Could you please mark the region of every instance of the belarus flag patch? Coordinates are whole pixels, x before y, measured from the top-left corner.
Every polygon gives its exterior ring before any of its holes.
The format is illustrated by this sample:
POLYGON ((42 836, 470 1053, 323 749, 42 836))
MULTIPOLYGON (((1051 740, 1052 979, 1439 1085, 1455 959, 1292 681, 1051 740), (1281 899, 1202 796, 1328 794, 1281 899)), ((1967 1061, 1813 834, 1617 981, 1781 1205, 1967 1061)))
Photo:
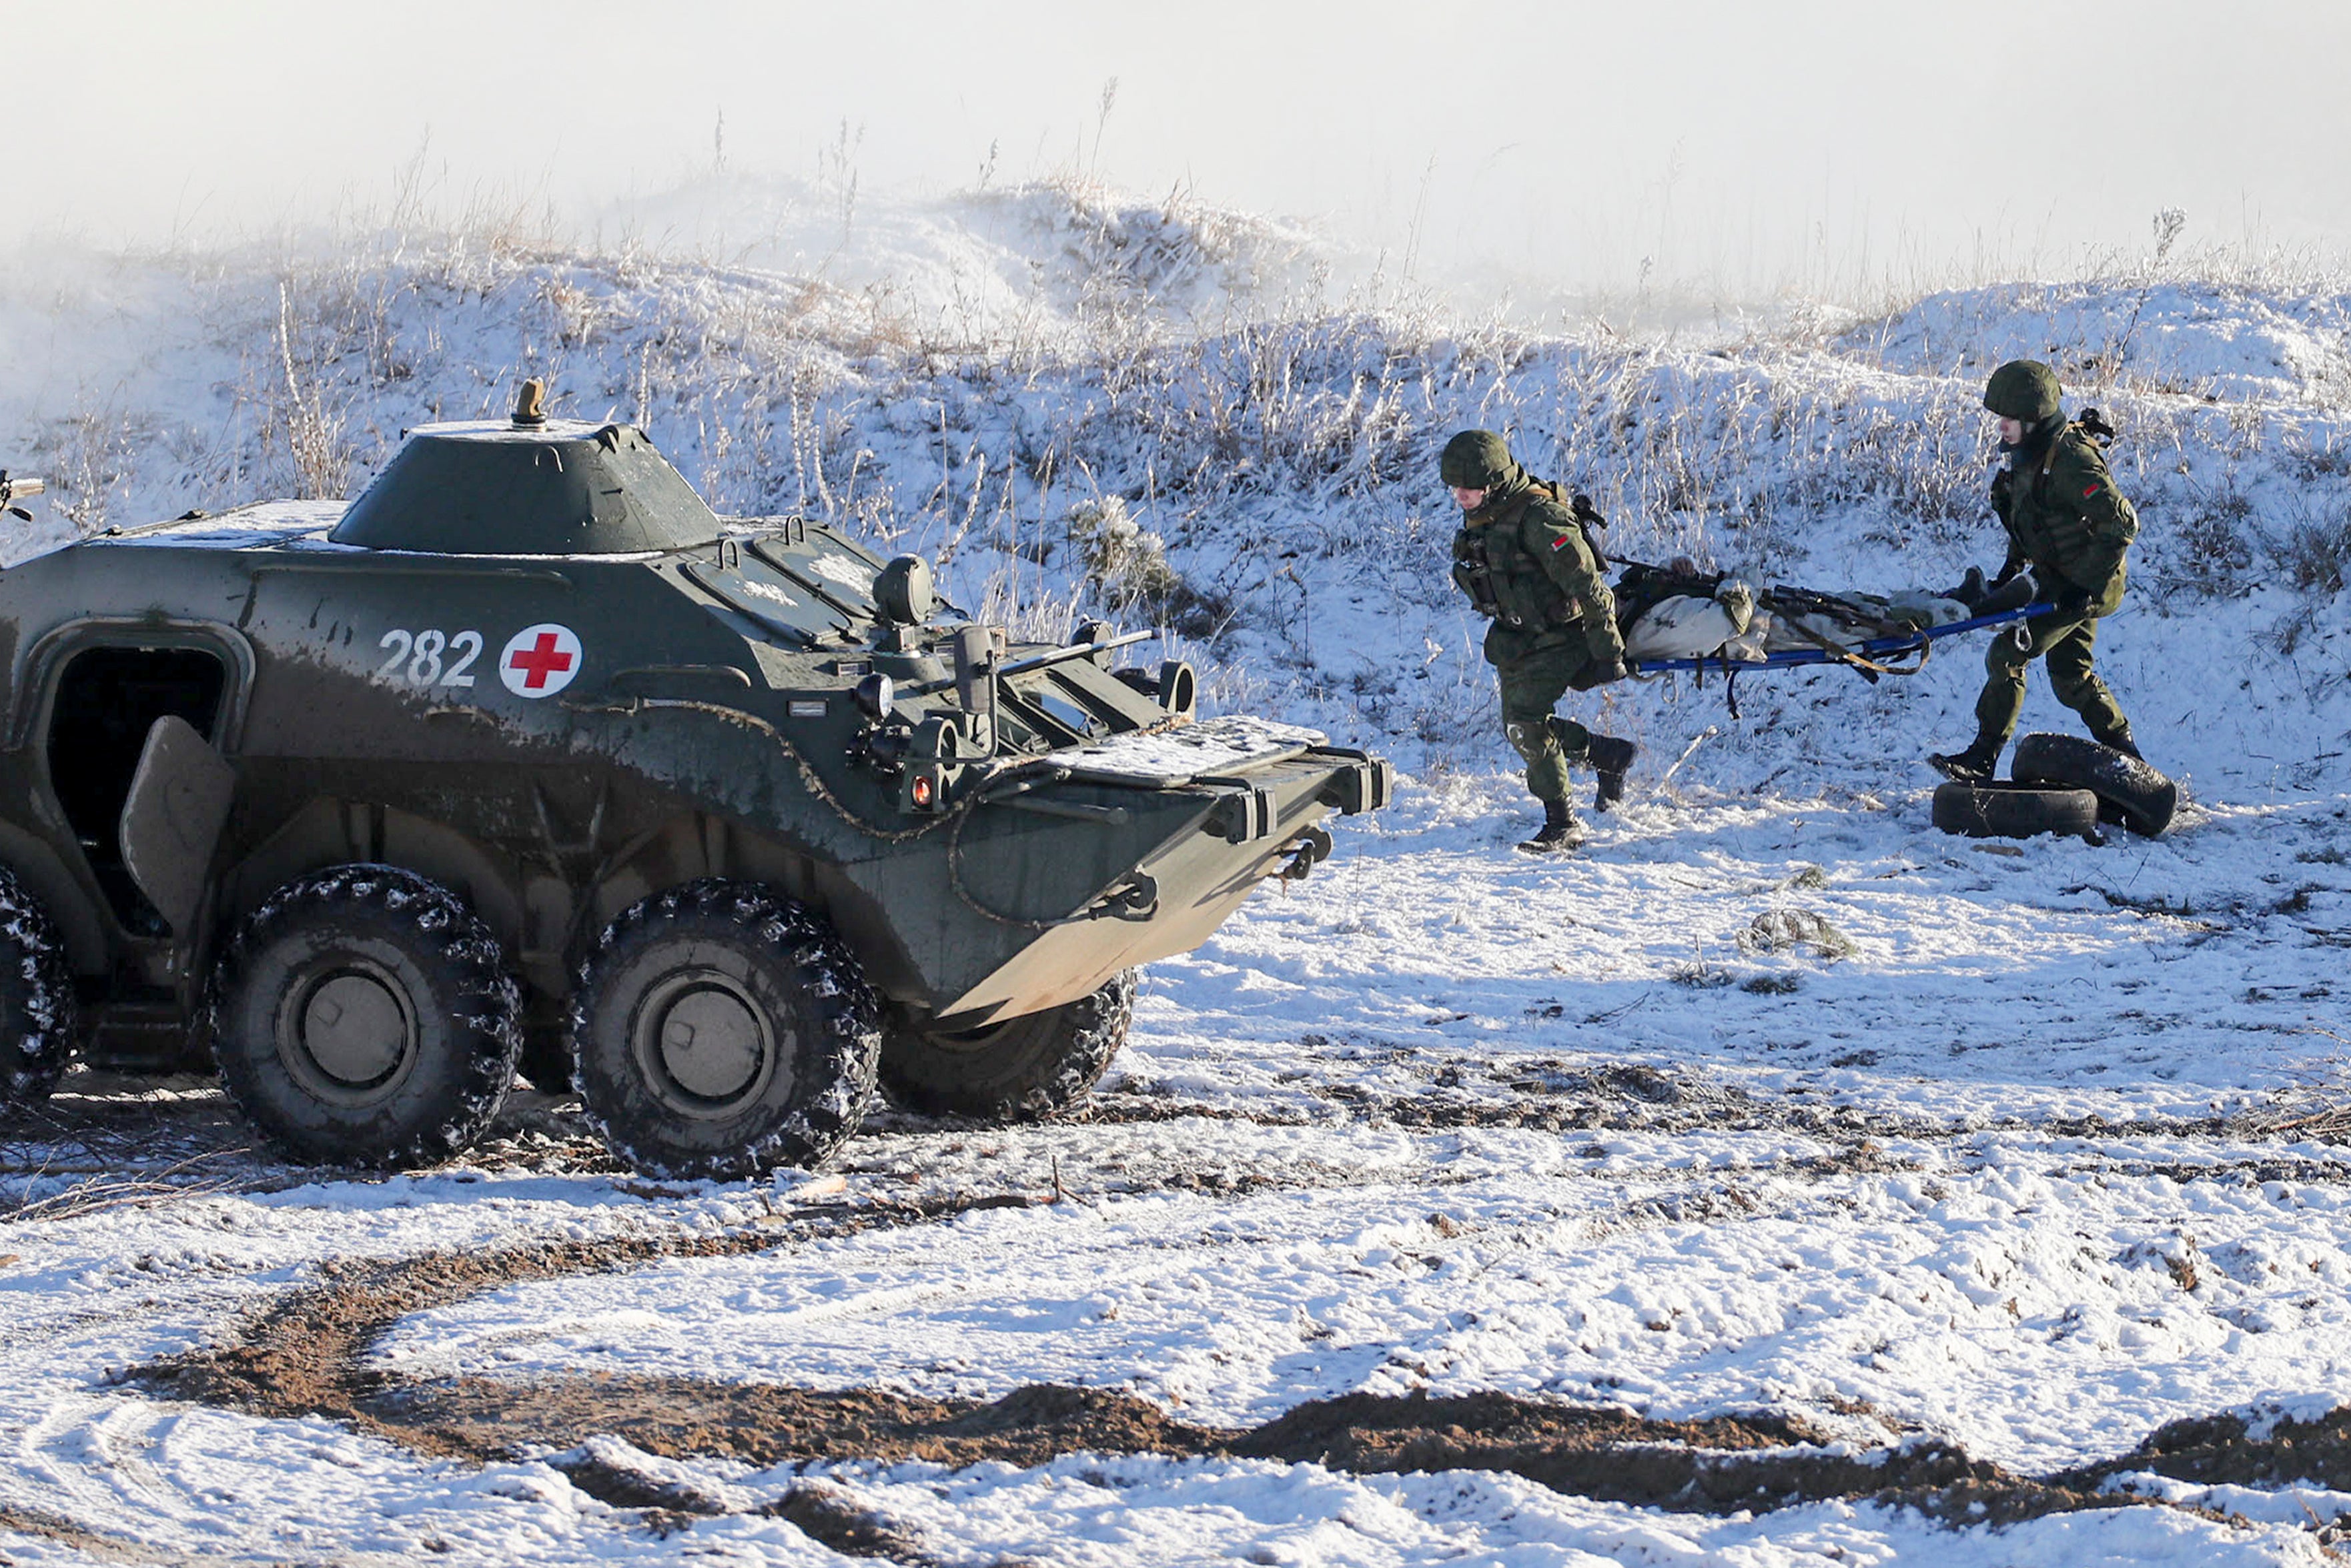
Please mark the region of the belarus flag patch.
POLYGON ((2094 483, 2085 487, 2083 493, 2083 498, 2086 500, 2095 497, 2099 492, 2102 487, 2098 484, 2094 483))

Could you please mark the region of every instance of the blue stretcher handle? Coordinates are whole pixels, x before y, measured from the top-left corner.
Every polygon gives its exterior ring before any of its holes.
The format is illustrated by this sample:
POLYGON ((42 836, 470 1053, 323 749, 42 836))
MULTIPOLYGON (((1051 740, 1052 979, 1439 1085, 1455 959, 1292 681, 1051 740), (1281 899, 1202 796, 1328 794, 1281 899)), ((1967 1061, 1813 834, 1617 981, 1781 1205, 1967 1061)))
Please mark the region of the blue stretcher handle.
MULTIPOLYGON (((1875 659, 1913 652, 1934 640, 1979 629, 2010 624, 2055 611, 2055 604, 2037 601, 2021 607, 1897 636, 1867 640, 1851 646, 1846 651, 1875 659)), ((1644 675, 1679 671, 1696 671, 1736 673, 1750 670, 1837 663, 1844 660, 1825 649, 1808 648, 1772 652, 1761 661, 1730 659, 1717 656, 1630 661, 1627 667, 1632 673, 1644 675)))

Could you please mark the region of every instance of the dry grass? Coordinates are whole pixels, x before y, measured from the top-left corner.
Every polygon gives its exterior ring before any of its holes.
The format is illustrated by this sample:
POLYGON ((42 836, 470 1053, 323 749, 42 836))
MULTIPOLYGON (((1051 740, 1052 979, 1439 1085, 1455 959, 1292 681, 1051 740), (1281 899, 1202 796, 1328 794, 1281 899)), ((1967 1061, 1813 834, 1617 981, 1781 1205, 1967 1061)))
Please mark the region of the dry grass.
MULTIPOLYGON (((1531 466, 1586 489, 1612 518, 1611 550, 1780 575, 1837 514, 1886 559, 1962 559, 1990 547, 1983 488, 1994 452, 1979 402, 1984 336, 1995 321, 2095 310, 2096 330, 2067 366, 2077 400, 2098 402, 2126 431, 2114 462, 2146 518, 2137 576, 2157 592, 2222 596, 2275 580, 2316 596, 2340 592, 2351 550, 2351 512, 2297 500, 2312 475, 2331 483, 2346 467, 2337 423, 2183 390, 2144 367, 2151 299, 2184 277, 2210 289, 2287 286, 2301 277, 2286 259, 2185 254, 2169 239, 2088 285, 2017 285, 1865 323, 1844 312, 1793 310, 1701 352, 1590 323, 1548 336, 1456 314, 1378 279, 1336 293, 1293 232, 1190 202, 1121 202, 1078 177, 974 196, 1039 256, 1032 296, 980 309, 978 284, 919 307, 904 291, 657 256, 631 242, 592 254, 564 248, 537 208, 482 206, 429 224, 413 203, 308 250, 192 260, 214 338, 235 358, 224 417, 209 428, 148 431, 101 407, 55 428, 46 456, 68 516, 94 527, 165 466, 194 504, 213 507, 266 493, 335 494, 366 480, 411 423, 499 412, 521 376, 548 376, 560 413, 645 424, 722 512, 802 512, 854 526, 885 549, 927 552, 969 598, 1040 629, 1098 612, 1143 618, 1201 644, 1249 626, 1311 668, 1320 586, 1342 580, 1424 619, 1448 601, 1442 563, 1451 520, 1434 505, 1430 457, 1451 430, 1476 423, 1505 431, 1531 466)), ((1445 727, 1462 697, 1451 669, 1415 698, 1368 686, 1352 699, 1387 725, 1445 727)), ((844 234, 858 222, 847 139, 824 185, 844 234)))

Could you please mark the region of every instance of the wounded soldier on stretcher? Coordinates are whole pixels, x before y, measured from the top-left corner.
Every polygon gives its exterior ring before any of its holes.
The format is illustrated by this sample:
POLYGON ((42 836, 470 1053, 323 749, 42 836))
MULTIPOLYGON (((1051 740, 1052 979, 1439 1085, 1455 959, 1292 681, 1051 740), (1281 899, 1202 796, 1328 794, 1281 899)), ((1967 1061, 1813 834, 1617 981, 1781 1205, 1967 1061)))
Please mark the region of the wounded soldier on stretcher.
POLYGON ((2029 575, 1990 589, 1980 569, 1970 568, 1963 584, 1948 590, 1913 589, 1893 594, 1827 593, 1780 585, 1762 590, 1728 574, 1704 573, 1685 556, 1663 567, 1627 564, 1614 590, 1626 663, 1678 659, 1720 659, 1729 663, 1761 663, 1775 653, 1813 649, 1839 652, 1870 642, 1908 636, 2028 604, 2036 591, 2029 575))

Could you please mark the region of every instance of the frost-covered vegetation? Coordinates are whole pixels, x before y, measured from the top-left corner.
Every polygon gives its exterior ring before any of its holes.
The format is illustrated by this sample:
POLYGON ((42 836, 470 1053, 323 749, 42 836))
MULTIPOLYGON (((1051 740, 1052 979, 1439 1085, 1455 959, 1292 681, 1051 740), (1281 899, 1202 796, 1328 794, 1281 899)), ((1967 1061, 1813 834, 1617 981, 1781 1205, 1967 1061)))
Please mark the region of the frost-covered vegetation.
POLYGON ((1430 456, 1450 430, 1476 423, 1506 430, 1531 467, 1588 491, 1613 520, 1611 549, 1633 559, 1684 555, 1768 579, 1874 587, 1937 582, 1999 554, 1981 496, 1993 446, 1978 399, 1987 369, 2010 356, 2043 357, 2125 432, 2114 462, 2147 523, 2134 561, 2140 605, 2165 616, 2242 600, 2220 614, 2283 656, 2339 615, 2351 545, 2351 292, 2282 263, 2179 253, 2177 223, 2160 218, 2147 253, 2085 280, 2013 284, 1931 296, 1869 317, 1825 306, 1717 313, 1706 327, 1634 332, 1598 314, 1539 329, 1463 315, 1405 283, 1356 273, 1301 229, 1181 201, 1136 205, 1068 182, 992 192, 860 218, 845 188, 830 251, 684 260, 645 245, 563 246, 519 219, 382 225, 276 247, 147 256, 21 255, 7 276, 0 329, 17 373, 0 398, 18 463, 50 474, 57 505, 84 528, 141 521, 270 494, 337 495, 363 483, 411 423, 501 412, 523 375, 548 376, 561 412, 643 423, 723 512, 802 511, 851 523, 883 548, 928 552, 966 602, 1050 633, 1097 609, 1166 628, 1230 667, 1211 698, 1308 701, 1332 725, 1454 749, 1484 728, 1485 677, 1440 564, 1450 524, 1430 456))

